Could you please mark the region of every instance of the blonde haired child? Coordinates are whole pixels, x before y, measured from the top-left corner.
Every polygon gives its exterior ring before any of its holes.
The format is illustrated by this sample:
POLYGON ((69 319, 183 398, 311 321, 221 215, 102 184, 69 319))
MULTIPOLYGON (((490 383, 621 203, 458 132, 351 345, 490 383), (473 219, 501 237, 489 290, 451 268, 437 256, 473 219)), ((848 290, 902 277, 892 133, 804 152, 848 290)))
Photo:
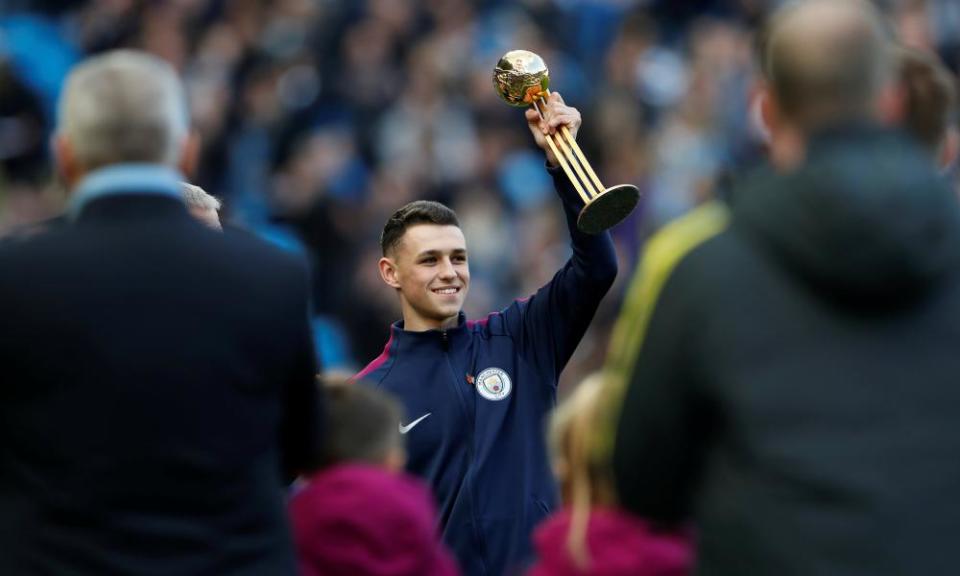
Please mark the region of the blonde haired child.
POLYGON ((585 380, 554 412, 550 420, 549 439, 554 468, 560 485, 564 507, 539 526, 533 537, 539 560, 528 572, 528 576, 592 575, 597 576, 683 576, 688 573, 692 560, 689 537, 685 534, 657 532, 642 520, 618 509, 608 462, 598 461, 591 444, 598 411, 598 402, 604 390, 602 375, 596 374, 585 380))

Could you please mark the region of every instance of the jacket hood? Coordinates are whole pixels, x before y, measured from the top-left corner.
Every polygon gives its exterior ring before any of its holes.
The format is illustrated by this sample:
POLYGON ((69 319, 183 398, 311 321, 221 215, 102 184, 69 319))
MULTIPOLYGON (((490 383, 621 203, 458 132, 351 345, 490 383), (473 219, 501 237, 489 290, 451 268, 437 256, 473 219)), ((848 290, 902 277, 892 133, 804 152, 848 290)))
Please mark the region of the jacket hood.
POLYGON ((644 522, 626 513, 613 509, 592 509, 588 521, 587 540, 590 562, 587 571, 579 570, 567 547, 567 539, 570 528, 571 516, 569 509, 565 509, 552 516, 537 528, 534 539, 539 562, 528 572, 527 576, 571 576, 588 574, 594 576, 684 576, 690 572, 693 558, 691 540, 687 534, 674 532, 666 533, 652 532, 644 522))
POLYGON ((897 133, 867 126, 858 126, 819 135, 811 140, 805 165, 792 173, 778 174, 770 169, 761 170, 746 179, 734 196, 734 224, 769 247, 777 259, 822 292, 837 299, 864 304, 896 303, 931 288, 960 262, 960 207, 947 181, 937 174, 929 154, 897 133))

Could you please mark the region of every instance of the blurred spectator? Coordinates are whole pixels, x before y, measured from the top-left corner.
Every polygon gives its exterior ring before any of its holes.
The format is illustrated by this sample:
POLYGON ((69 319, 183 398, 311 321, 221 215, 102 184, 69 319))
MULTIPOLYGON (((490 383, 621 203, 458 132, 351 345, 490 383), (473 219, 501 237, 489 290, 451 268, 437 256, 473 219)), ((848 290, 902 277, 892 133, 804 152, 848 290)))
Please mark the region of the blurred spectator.
POLYGON ((692 567, 692 538, 682 533, 661 533, 638 518, 617 509, 612 474, 608 462, 596 460, 596 453, 589 445, 593 438, 591 432, 599 422, 598 400, 604 389, 601 375, 593 375, 581 384, 552 414, 549 429, 551 457, 560 485, 564 508, 545 520, 533 534, 539 562, 528 572, 528 576, 602 575, 607 576, 685 576, 692 567))
POLYGON ((33 92, 19 80, 11 64, 0 56, 0 175, 4 180, 32 182, 38 181, 43 174, 47 157, 46 152, 47 122, 39 101, 33 92))
POLYGON ((185 203, 190 214, 211 228, 218 230, 222 229, 219 217, 219 211, 221 207, 220 201, 208 194, 201 187, 187 183, 182 183, 181 186, 185 203))
POLYGON ((328 416, 320 458, 322 467, 304 479, 289 503, 289 507, 301 573, 305 576, 452 576, 458 573, 454 560, 440 542, 434 505, 427 488, 418 481, 402 474, 405 458, 402 435, 398 429, 402 414, 401 406, 386 394, 372 388, 345 382, 330 381, 325 384, 328 416))
POLYGON ((956 77, 947 70, 936 54, 899 46, 894 54, 897 79, 896 88, 893 92, 894 103, 887 112, 891 123, 901 126, 930 152, 939 167, 947 170, 956 159, 960 145, 957 123, 957 90, 956 77))
POLYGON ((165 574, 284 575, 296 573, 282 495, 285 479, 310 466, 319 435, 321 399, 312 381, 316 370, 307 324, 308 291, 305 265, 252 237, 217 234, 193 219, 185 206, 182 181, 196 161, 197 146, 190 132, 182 87, 172 67, 157 58, 135 50, 110 52, 82 63, 71 73, 61 99, 55 147, 58 169, 71 193, 66 216, 46 230, 0 248, 0 361, 5 369, 0 406, 0 567, 9 574, 165 574))
POLYGON ((858 0, 809 0, 788 5, 774 16, 760 46, 767 86, 763 96, 772 165, 747 176, 737 185, 730 210, 713 202, 670 225, 651 240, 624 312, 625 337, 614 351, 610 377, 627 388, 625 397, 612 390, 611 405, 622 403, 613 458, 618 495, 624 508, 669 527, 696 521, 698 571, 722 575, 846 574, 850 575, 937 574, 954 570, 953 536, 960 527, 960 509, 954 491, 960 480, 960 390, 955 384, 960 343, 960 205, 917 141, 881 126, 880 105, 894 75, 884 24, 871 3, 858 0))

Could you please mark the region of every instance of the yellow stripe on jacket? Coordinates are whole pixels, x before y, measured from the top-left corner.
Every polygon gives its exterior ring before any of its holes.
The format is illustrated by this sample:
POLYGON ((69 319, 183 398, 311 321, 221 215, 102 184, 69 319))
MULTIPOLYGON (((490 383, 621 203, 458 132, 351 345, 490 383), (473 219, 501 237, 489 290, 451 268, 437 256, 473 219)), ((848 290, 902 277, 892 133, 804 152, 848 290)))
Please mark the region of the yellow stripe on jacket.
POLYGON ((611 337, 604 372, 606 390, 603 396, 602 417, 598 420, 595 443, 597 458, 608 459, 611 452, 622 400, 644 341, 648 324, 661 292, 672 272, 685 256, 701 244, 725 230, 729 221, 729 211, 722 202, 712 201, 701 206, 664 227, 649 240, 629 287, 611 337))

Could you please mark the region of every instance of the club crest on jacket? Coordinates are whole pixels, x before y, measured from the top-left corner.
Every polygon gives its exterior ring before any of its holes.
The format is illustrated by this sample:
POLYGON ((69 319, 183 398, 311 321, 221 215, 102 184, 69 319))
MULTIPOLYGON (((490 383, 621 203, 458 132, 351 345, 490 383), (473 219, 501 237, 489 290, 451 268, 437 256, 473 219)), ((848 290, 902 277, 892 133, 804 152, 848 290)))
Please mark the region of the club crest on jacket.
POLYGON ((480 372, 476 379, 476 384, 477 390, 482 397, 492 401, 498 401, 503 399, 510 395, 512 387, 511 379, 504 370, 495 367, 491 367, 480 372))

